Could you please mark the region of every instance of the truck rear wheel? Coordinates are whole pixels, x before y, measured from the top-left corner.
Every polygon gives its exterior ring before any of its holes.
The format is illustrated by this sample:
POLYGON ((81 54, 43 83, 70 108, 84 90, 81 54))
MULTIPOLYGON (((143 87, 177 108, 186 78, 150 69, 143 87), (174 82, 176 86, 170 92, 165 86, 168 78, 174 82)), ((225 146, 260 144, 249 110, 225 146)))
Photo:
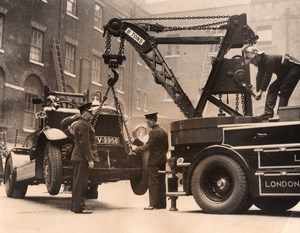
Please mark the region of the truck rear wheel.
POLYGON ((25 197, 27 191, 28 185, 24 183, 19 182, 15 182, 15 175, 16 175, 13 169, 12 157, 9 157, 7 162, 4 174, 4 178, 6 193, 7 197, 11 197, 21 199, 25 197))
POLYGON ((196 202, 202 210, 208 213, 219 214, 229 214, 236 213, 244 209, 244 205, 248 205, 247 201, 249 198, 248 186, 245 174, 242 168, 234 159, 220 155, 213 155, 206 158, 197 165, 193 172, 191 184, 192 193, 196 202))
POLYGON ((139 162, 142 168, 142 171, 140 175, 135 177, 134 178, 130 180, 131 187, 134 194, 139 195, 144 195, 146 192, 148 188, 147 171, 147 166, 149 155, 149 151, 146 151, 141 154, 142 155, 137 155, 141 158, 139 162))
POLYGON ((259 197, 254 199, 254 205, 258 208, 262 210, 263 212, 272 213, 281 213, 292 208, 298 204, 299 200, 299 199, 294 198, 290 197, 291 198, 273 197, 259 197))
POLYGON ((45 183, 49 194, 52 195, 57 195, 59 192, 61 186, 62 180, 62 161, 60 151, 60 149, 52 144, 52 143, 48 142, 45 149, 44 156, 44 164, 43 168, 44 174, 45 183))

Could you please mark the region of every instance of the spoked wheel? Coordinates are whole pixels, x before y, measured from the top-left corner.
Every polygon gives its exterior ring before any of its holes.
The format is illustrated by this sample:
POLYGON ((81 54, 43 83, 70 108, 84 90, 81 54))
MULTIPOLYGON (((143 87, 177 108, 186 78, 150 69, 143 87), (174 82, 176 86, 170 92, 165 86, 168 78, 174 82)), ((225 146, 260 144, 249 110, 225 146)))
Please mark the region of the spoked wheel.
POLYGON ((249 205, 248 201, 249 197, 248 186, 245 174, 242 168, 234 159, 220 155, 213 155, 206 158, 197 165, 193 173, 191 183, 192 194, 193 194, 195 200, 202 210, 208 213, 223 214, 227 214, 236 213, 247 208, 249 205))
POLYGON ((48 142, 45 149, 44 158, 44 164, 43 168, 44 174, 45 183, 49 194, 52 195, 57 195, 59 192, 61 186, 62 180, 62 160, 59 148, 53 145, 49 142, 48 142))
POLYGON ((19 198, 20 199, 24 198, 26 194, 28 185, 24 183, 20 182, 15 182, 15 175, 16 175, 13 168, 12 158, 10 157, 9 156, 8 161, 7 160, 4 174, 4 178, 6 193, 7 197, 19 198))
POLYGON ((286 198, 280 197, 259 197, 254 199, 254 204, 257 208, 261 209, 263 212, 272 213, 281 213, 286 211, 292 208, 298 204, 299 200, 299 199, 291 197, 286 198))

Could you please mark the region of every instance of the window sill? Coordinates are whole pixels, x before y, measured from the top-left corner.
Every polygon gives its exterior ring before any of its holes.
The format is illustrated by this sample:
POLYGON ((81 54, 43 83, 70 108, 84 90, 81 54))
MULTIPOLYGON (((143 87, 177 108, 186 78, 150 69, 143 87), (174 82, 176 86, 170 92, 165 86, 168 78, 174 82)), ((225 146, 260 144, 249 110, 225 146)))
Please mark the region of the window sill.
POLYGON ((3 53, 4 55, 4 50, 2 49, 0 49, 0 53, 3 53))
POLYGON ((70 77, 75 78, 76 78, 76 75, 71 73, 67 71, 64 71, 64 74, 70 77))
POLYGON ((117 89, 116 91, 121 94, 125 94, 125 92, 117 89))
POLYGON ((44 63, 38 62, 33 60, 29 60, 31 64, 32 63, 36 65, 40 65, 38 66, 44 67, 44 63))
POLYGON ((69 12, 67 12, 67 15, 77 20, 80 19, 78 17, 69 12))
POLYGON ((165 58, 177 58, 181 56, 177 54, 172 54, 174 55, 166 55, 165 58))
POLYGON ((97 86, 102 87, 102 85, 103 84, 99 83, 92 81, 92 84, 97 86))
POLYGON ((94 29, 99 32, 103 34, 104 31, 101 29, 94 26, 94 29))

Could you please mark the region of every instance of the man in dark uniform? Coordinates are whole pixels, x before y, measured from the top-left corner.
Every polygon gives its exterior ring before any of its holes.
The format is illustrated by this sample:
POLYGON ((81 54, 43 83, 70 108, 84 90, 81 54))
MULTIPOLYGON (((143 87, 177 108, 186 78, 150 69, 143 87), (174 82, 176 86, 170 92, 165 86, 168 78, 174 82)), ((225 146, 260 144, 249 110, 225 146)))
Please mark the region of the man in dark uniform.
POLYGON ((74 140, 75 144, 71 159, 74 163, 74 167, 72 189, 72 196, 71 211, 78 213, 92 213, 93 210, 85 209, 85 200, 86 198, 89 179, 89 169, 94 167, 94 161, 98 160, 94 129, 90 122, 92 115, 91 103, 83 105, 79 108, 81 115, 75 124, 72 126, 74 131, 74 140))
POLYGON ((166 155, 168 150, 168 135, 164 129, 160 127, 157 123, 157 113, 146 114, 145 117, 147 121, 148 127, 152 129, 149 133, 149 138, 146 144, 132 149, 137 153, 140 153, 145 151, 149 151, 149 156, 147 168, 148 181, 149 193, 149 199, 150 203, 149 207, 144 208, 145 210, 162 209, 166 208, 166 191, 165 174, 159 174, 159 170, 165 170, 165 167, 167 159, 166 155))
POLYGON ((245 46, 242 51, 244 52, 246 58, 254 65, 258 68, 258 72, 256 78, 256 88, 258 93, 255 98, 256 100, 260 100, 263 92, 267 90, 269 85, 268 93, 266 98, 265 109, 263 115, 261 115, 262 119, 266 120, 273 117, 274 113, 273 109, 275 108, 278 94, 279 96, 279 107, 283 106, 287 106, 289 99, 299 80, 300 76, 300 62, 294 58, 286 54, 282 56, 280 55, 267 55, 263 52, 260 52, 256 47, 252 46, 245 46), (270 81, 273 74, 277 74, 277 79, 269 86, 270 81))

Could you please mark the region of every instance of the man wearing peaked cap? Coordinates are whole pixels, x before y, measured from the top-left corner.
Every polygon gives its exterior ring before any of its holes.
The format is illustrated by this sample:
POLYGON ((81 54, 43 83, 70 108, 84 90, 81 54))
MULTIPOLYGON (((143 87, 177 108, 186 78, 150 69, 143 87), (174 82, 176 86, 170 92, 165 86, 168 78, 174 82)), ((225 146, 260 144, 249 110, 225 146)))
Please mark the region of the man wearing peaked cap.
POLYGON ((78 120, 73 126, 74 136, 74 143, 75 145, 72 153, 71 160, 74 164, 73 178, 72 189, 72 194, 71 211, 78 213, 92 213, 92 211, 85 208, 85 201, 87 194, 89 178, 90 169, 94 167, 94 162, 99 162, 99 158, 97 152, 97 146, 95 136, 95 132, 94 128, 90 122, 93 116, 91 107, 93 103, 84 104, 78 108, 80 111, 81 115, 78 120))
POLYGON ((167 161, 168 141, 168 135, 164 129, 160 127, 157 123, 157 112, 144 115, 147 121, 147 125, 151 129, 149 133, 149 138, 146 144, 132 149, 138 154, 149 150, 149 156, 147 168, 148 183, 149 193, 149 200, 150 204, 148 207, 144 208, 145 210, 162 209, 166 208, 166 191, 165 174, 159 174, 159 170, 165 170, 165 166, 167 161))
POLYGON ((265 108, 264 113, 260 116, 263 120, 267 120, 274 117, 274 110, 277 100, 278 95, 279 97, 279 102, 278 107, 287 106, 289 99, 297 84, 299 80, 300 74, 300 62, 296 59, 286 54, 282 55, 268 55, 263 52, 259 51, 256 47, 252 46, 246 46, 241 50, 250 63, 257 67, 258 71, 256 77, 256 86, 257 92, 255 99, 260 100, 264 91, 268 90, 265 104, 265 108), (271 79, 274 73, 277 79, 270 84, 271 79))
POLYGON ((156 112, 147 114, 144 115, 146 119, 152 119, 156 121, 157 121, 157 116, 158 112, 156 112))
POLYGON ((79 107, 78 108, 81 114, 85 111, 92 111, 91 106, 92 108, 92 103, 86 103, 84 104, 79 107))

